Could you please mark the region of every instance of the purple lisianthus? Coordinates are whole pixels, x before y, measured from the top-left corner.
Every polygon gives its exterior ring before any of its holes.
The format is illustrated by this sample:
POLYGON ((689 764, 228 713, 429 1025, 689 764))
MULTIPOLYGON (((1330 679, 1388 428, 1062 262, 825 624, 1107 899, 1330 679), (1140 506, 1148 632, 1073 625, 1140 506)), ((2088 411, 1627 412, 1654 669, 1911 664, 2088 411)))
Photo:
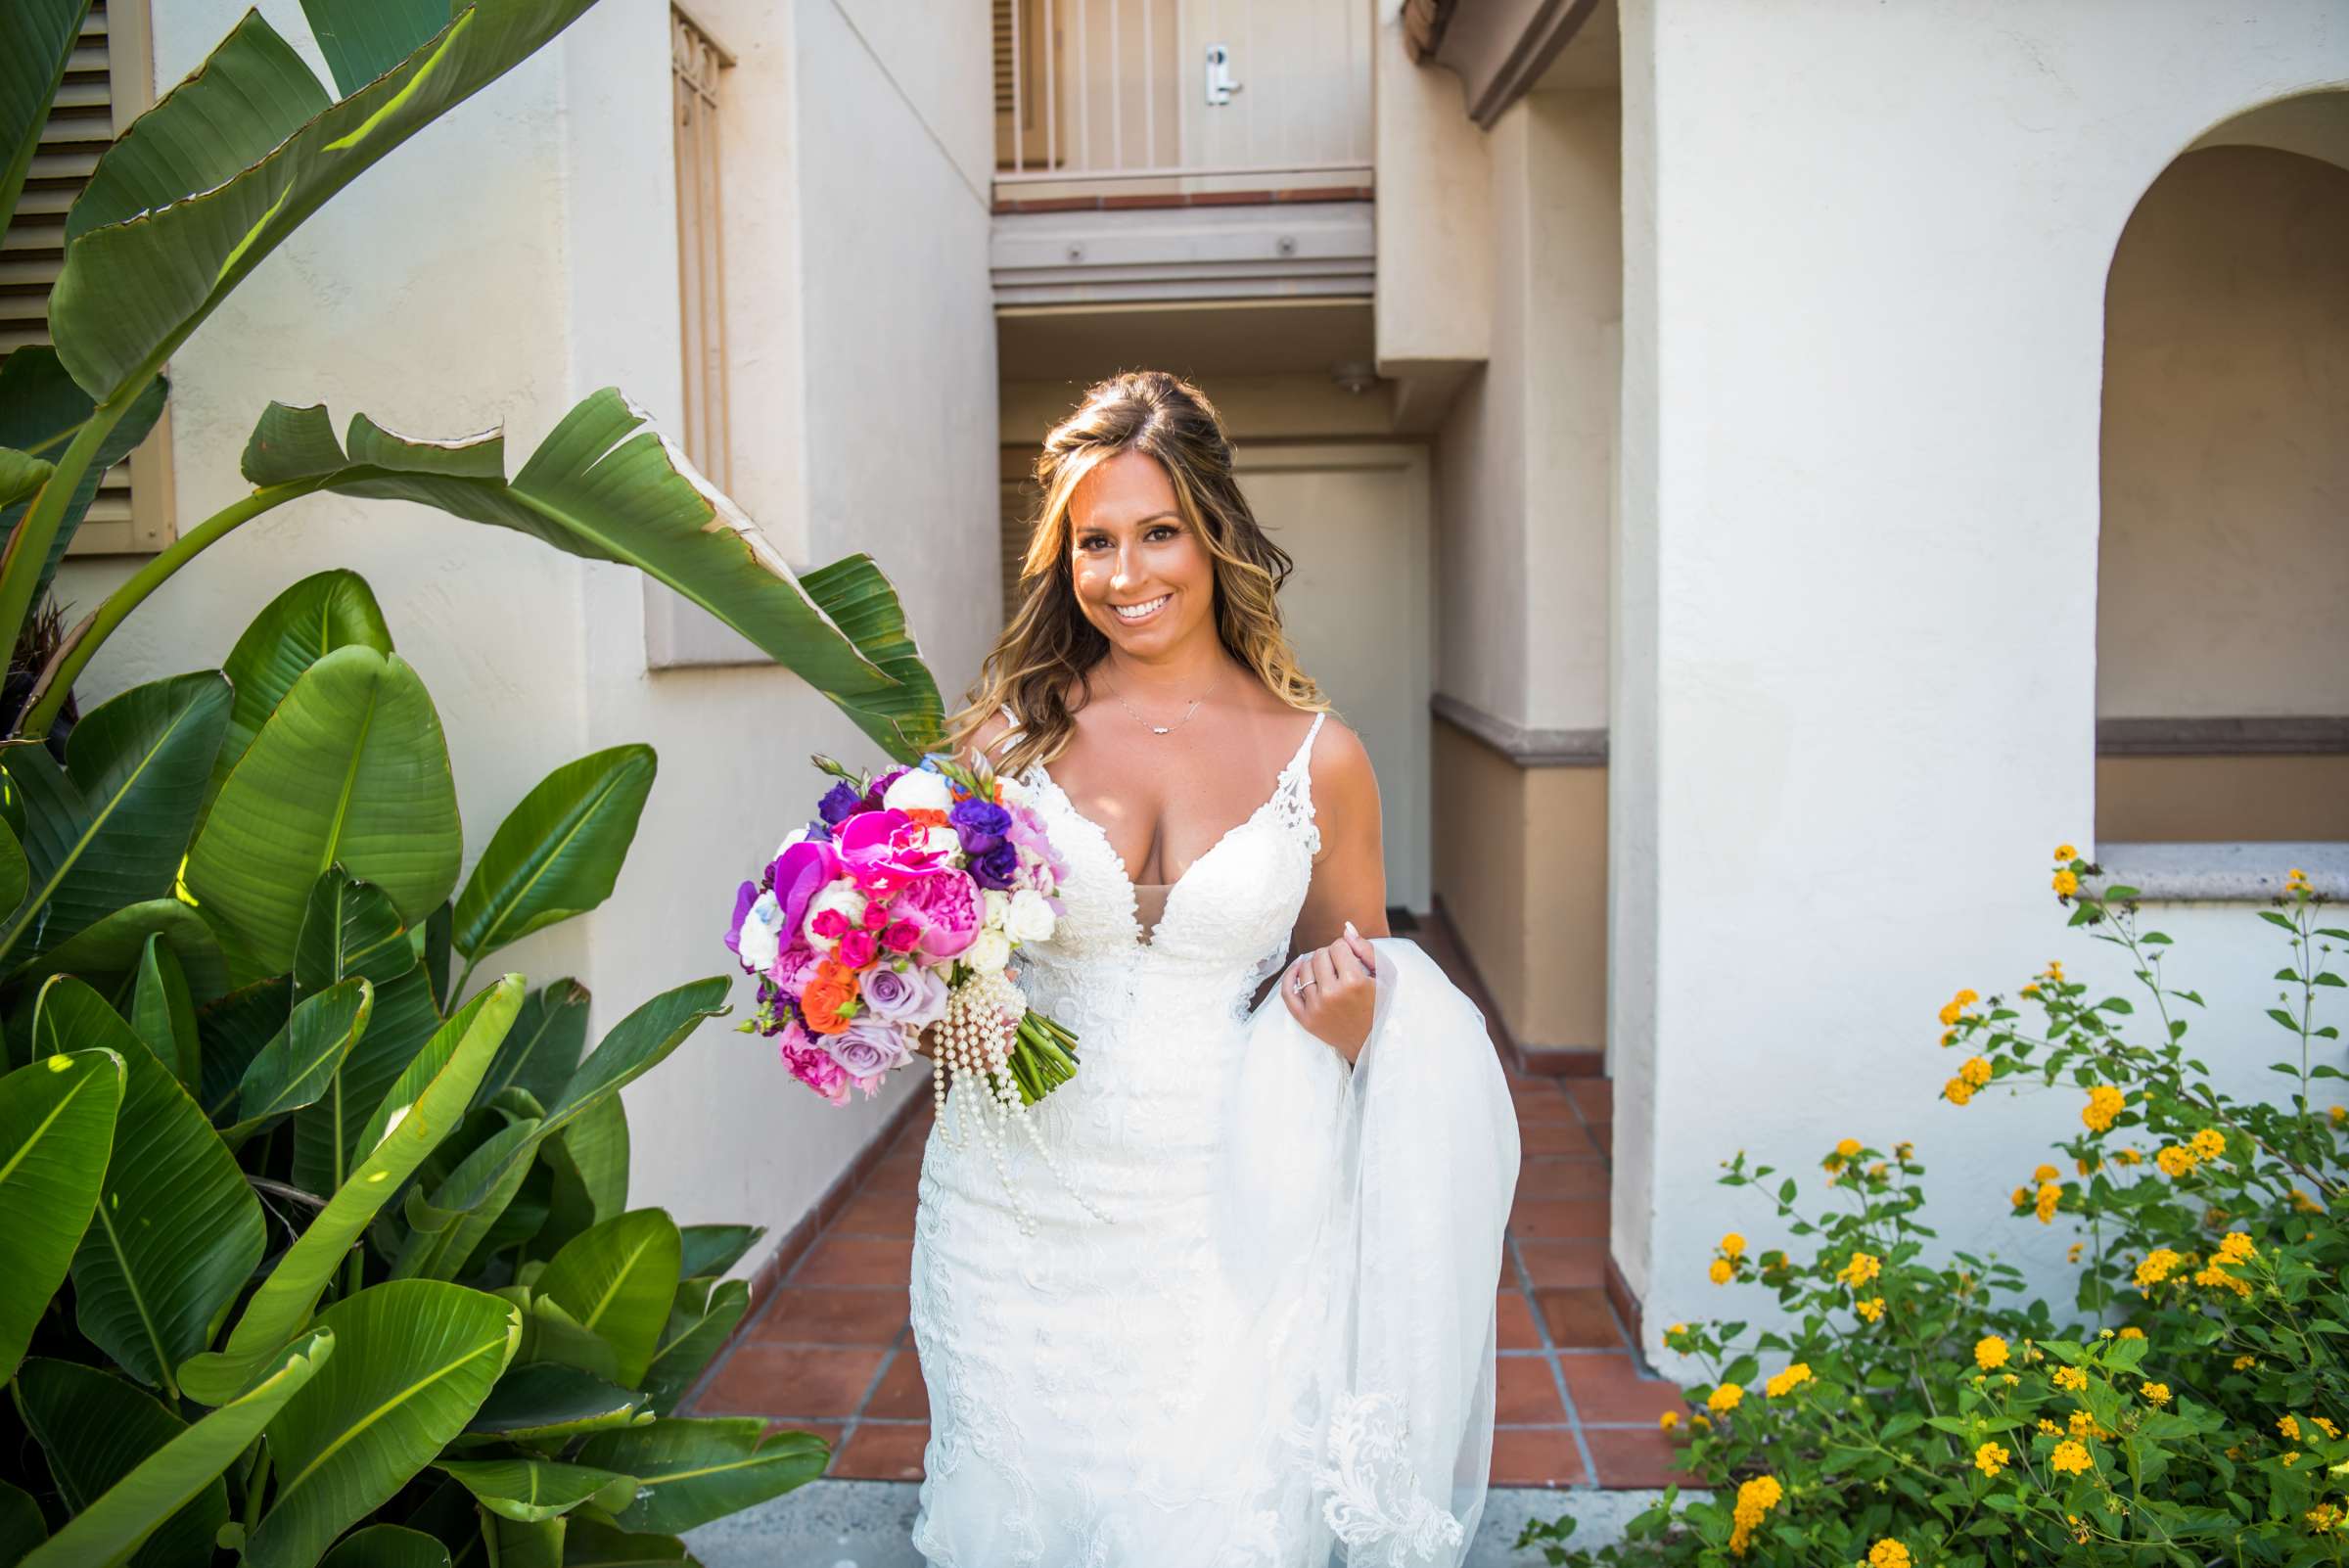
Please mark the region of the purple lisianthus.
POLYGON ((825 1052, 849 1074, 859 1080, 871 1080, 905 1063, 912 1055, 905 1034, 899 1027, 866 1013, 852 1021, 847 1029, 818 1038, 825 1052))
POLYGON ((1003 842, 1012 825, 1011 814, 1002 807, 991 802, 970 799, 955 804, 948 812, 949 823, 957 833, 964 853, 975 856, 985 854, 1003 842))
POLYGON ((863 972, 859 978, 859 991, 872 1016, 918 1030, 944 1016, 947 1002, 947 988, 944 977, 936 970, 913 965, 902 971, 881 964, 863 972))
POLYGON ((1019 869, 1018 853, 1014 845, 1005 839, 983 853, 973 856, 967 869, 972 877, 983 889, 1009 890, 1019 869))
POLYGON ((861 808, 867 810, 877 810, 881 808, 884 796, 890 785, 910 769, 900 766, 883 773, 873 780, 859 803, 861 808))
POLYGON ((860 808, 862 798, 852 785, 843 781, 834 784, 818 805, 819 815, 827 828, 836 827, 847 818, 860 808))

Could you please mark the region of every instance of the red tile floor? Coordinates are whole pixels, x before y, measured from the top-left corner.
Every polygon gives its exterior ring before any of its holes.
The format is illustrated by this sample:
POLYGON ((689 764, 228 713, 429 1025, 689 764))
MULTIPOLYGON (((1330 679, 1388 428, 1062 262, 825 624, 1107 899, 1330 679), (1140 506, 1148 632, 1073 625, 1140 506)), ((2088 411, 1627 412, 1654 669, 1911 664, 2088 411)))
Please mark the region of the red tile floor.
MULTIPOLYGON (((1657 1424, 1662 1411, 1683 1407, 1673 1383, 1645 1375, 1602 1285, 1607 1251, 1611 1085, 1605 1079, 1539 1077, 1508 1071, 1521 1135, 1521 1175, 1508 1225, 1497 1295, 1497 1399, 1492 1483, 1511 1487, 1657 1487, 1669 1478, 1670 1445, 1657 1424)), ((933 1113, 921 1106, 844 1208, 760 1306, 697 1392, 695 1414, 763 1414, 780 1426, 818 1433, 835 1447, 829 1476, 859 1479, 919 1480, 929 1410, 907 1316, 906 1290, 920 1159, 933 1113)), ((1433 954, 1450 961, 1449 945, 1420 937, 1433 954)))

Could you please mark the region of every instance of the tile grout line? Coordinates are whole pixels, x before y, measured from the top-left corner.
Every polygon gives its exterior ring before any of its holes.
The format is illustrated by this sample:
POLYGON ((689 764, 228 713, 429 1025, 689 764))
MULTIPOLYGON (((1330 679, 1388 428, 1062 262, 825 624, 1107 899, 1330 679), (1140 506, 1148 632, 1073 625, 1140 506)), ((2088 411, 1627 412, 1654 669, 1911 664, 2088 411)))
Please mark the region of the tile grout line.
POLYGON ((1544 1316, 1534 1294, 1530 1271, 1523 1258, 1519 1238, 1512 1232, 1504 1232, 1504 1246, 1519 1278, 1519 1288, 1526 1299, 1534 1321, 1534 1328, 1566 1417, 1566 1424, 1585 1470, 1583 1485, 1596 1487, 1598 1473, 1574 1401, 1563 1376, 1562 1367, 1544 1316))

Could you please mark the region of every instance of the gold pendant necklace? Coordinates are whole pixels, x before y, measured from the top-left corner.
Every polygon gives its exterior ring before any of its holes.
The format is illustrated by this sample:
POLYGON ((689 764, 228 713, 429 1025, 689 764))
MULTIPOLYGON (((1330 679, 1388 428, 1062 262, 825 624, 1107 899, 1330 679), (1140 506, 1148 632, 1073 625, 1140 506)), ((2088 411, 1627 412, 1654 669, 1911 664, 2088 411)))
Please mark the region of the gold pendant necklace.
POLYGON ((1151 722, 1128 703, 1104 673, 1104 682, 1127 712, 1156 735, 1166 735, 1187 722, 1196 712, 1207 695, 1212 695, 1220 687, 1221 674, 1220 670, 1216 680, 1212 683, 1207 693, 1193 699, 1181 717, 1169 725, 1162 725, 1151 722))

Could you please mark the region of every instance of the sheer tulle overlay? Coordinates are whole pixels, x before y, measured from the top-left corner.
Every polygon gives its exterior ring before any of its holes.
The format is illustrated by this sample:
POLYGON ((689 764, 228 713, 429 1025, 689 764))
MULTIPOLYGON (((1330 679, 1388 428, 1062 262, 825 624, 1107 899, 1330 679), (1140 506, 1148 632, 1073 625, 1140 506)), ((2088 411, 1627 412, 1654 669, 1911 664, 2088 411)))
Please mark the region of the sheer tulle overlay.
POLYGON ((932 1407, 914 1546, 944 1568, 1273 1568, 1460 1563, 1484 1506, 1493 1424, 1496 1277, 1519 1155, 1515 1117, 1480 1014, 1412 942, 1380 939, 1374 1030, 1355 1067, 1296 1025, 1276 993, 1249 1009, 1260 981, 1280 968, 1318 846, 1306 769, 1318 718, 1267 800, 1174 883, 1147 944, 1117 853, 1039 766, 1026 777, 1072 870, 1055 937, 1025 951, 1020 984, 1080 1037, 1080 1075, 1028 1113, 1052 1159, 1111 1222, 1087 1215, 1015 1128, 1001 1138, 1002 1175, 977 1126, 983 1106, 958 1085, 925 1148, 911 1274, 911 1320, 932 1407), (1007 1176, 1036 1217, 1036 1234, 1021 1235, 1003 1186, 1007 1176))

